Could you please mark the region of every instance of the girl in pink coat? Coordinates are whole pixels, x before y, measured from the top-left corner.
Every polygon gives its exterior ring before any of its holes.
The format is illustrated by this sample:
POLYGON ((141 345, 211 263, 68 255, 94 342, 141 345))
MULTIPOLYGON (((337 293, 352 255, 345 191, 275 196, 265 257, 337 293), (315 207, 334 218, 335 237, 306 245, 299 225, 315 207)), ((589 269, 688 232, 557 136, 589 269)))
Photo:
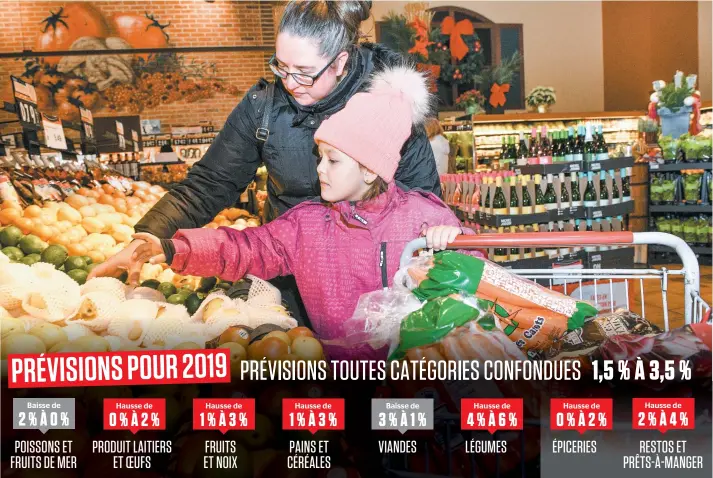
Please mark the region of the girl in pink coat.
MULTIPOLYGON (((396 67, 382 72, 373 78, 369 91, 354 95, 343 109, 324 121, 315 134, 320 156, 318 171, 323 202, 302 203, 266 225, 239 231, 229 228, 179 230, 171 240, 161 240, 144 232, 134 236, 147 242, 135 251, 135 260, 158 263, 166 261, 177 274, 201 276, 218 276, 225 280, 237 280, 248 274, 267 280, 284 275, 294 275, 302 298, 316 336, 325 341, 344 337, 343 322, 352 316, 360 295, 392 285, 405 243, 425 234, 429 248, 442 251, 459 234, 472 232, 462 230, 459 221, 448 207, 435 195, 415 190, 405 192, 395 185, 393 179, 400 160, 400 152, 414 125, 421 125, 429 110, 431 99, 425 78, 407 67, 396 67)), ((324 347, 329 359, 386 359, 387 348, 376 351, 366 346, 357 348, 324 347)))

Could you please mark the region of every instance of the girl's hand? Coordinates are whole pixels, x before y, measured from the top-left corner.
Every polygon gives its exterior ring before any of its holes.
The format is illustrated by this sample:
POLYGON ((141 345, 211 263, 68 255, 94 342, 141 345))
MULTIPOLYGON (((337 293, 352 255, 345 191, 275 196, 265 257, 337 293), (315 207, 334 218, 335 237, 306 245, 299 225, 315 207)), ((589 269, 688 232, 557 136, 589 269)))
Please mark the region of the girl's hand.
MULTIPOLYGON (((144 241, 135 250, 131 258, 132 262, 142 265, 147 262, 154 264, 159 264, 166 261, 161 244, 160 239, 153 235, 148 233, 137 233, 132 236, 135 239, 144 241)), ((141 267, 137 267, 128 277, 130 285, 138 282, 139 275, 141 267)))
POLYGON ((448 244, 452 243, 458 235, 462 234, 462 231, 460 227, 450 226, 436 226, 426 229, 426 235, 427 247, 438 251, 445 250, 448 244))

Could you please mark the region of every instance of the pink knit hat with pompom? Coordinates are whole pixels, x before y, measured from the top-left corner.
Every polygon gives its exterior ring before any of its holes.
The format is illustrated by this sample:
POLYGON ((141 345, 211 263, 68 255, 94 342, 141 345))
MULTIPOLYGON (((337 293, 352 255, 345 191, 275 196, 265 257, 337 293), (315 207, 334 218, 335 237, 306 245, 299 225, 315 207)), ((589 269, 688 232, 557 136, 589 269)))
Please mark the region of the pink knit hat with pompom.
POLYGON ((321 124, 314 136, 315 142, 324 142, 338 149, 388 182, 392 182, 400 160, 400 152, 407 139, 411 136, 412 126, 422 124, 430 110, 432 99, 425 76, 407 66, 398 66, 385 69, 374 76, 368 91, 355 94, 347 103, 344 108, 330 117, 321 124))

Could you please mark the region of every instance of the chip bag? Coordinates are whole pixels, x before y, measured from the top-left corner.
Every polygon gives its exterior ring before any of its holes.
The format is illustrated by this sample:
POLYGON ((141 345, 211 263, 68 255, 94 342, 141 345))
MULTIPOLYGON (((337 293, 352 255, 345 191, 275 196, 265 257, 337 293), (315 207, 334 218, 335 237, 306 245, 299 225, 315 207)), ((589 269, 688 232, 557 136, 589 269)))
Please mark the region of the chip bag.
POLYGON ((417 262, 408 271, 411 281, 417 287, 412 291, 419 299, 429 301, 424 307, 403 320, 400 339, 407 342, 406 346, 414 346, 412 336, 432 334, 432 342, 439 340, 454 328, 481 315, 484 309, 489 310, 495 318, 496 326, 525 353, 534 359, 568 331, 581 327, 586 318, 597 315, 597 309, 591 304, 548 289, 483 259, 450 251, 437 253, 431 260, 417 262), (438 318, 428 332, 414 325, 419 325, 419 317, 429 313, 436 314, 438 318))

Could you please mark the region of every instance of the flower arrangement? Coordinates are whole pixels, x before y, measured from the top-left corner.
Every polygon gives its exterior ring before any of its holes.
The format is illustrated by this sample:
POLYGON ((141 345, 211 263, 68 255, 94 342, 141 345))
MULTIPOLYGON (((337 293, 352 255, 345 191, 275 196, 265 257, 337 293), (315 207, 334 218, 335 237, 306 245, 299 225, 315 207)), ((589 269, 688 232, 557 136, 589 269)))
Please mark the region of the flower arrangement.
POLYGON ((526 103, 529 107, 538 109, 539 110, 544 109, 556 103, 556 98, 555 89, 551 87, 537 86, 526 96, 526 103))
POLYGON ((668 84, 662 80, 653 81, 654 93, 650 95, 649 116, 653 119, 661 118, 662 135, 679 137, 687 132, 694 136, 701 131, 700 118, 701 94, 695 89, 697 75, 693 74, 686 76, 684 81, 684 75, 683 71, 677 71, 673 77, 674 81, 668 84), (693 117, 692 122, 690 116, 693 111, 693 117))
POLYGON ((456 100, 455 105, 458 107, 465 109, 466 113, 471 114, 478 114, 483 112, 483 106, 485 103, 485 98, 481 92, 472 88, 460 95, 456 100))

